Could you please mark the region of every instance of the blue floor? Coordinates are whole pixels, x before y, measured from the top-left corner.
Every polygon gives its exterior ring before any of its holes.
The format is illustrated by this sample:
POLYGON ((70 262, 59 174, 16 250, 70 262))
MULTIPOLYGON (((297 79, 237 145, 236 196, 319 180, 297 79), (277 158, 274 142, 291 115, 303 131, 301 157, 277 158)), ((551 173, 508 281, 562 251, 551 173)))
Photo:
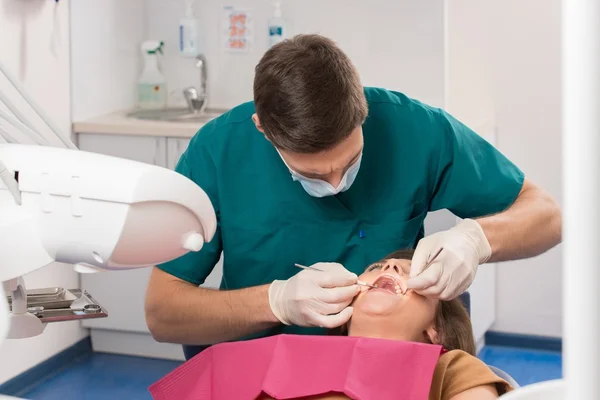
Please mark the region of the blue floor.
POLYGON ((488 364, 500 368, 510 375, 522 386, 528 385, 537 382, 562 378, 562 357, 560 353, 555 352, 532 350, 528 350, 517 348, 493 346, 485 346, 480 353, 479 357, 488 364))
POLYGON ((153 383, 181 364, 181 362, 98 353, 94 353, 77 361, 60 373, 21 396, 27 399, 36 400, 69 400, 73 399, 90 400, 123 399, 133 400, 142 399, 152 399, 147 388, 153 383))
MULTIPOLYGON (((97 353, 80 359, 54 377, 47 380, 21 396, 33 400, 66 400, 75 399, 90 400, 123 399, 134 400, 151 398, 146 388, 180 364, 177 362, 97 353)), ((519 384, 524 385, 541 381, 560 378, 562 371, 562 361, 560 353, 527 350, 505 347, 488 346, 481 351, 480 356, 486 363, 503 369, 516 379, 519 384)))

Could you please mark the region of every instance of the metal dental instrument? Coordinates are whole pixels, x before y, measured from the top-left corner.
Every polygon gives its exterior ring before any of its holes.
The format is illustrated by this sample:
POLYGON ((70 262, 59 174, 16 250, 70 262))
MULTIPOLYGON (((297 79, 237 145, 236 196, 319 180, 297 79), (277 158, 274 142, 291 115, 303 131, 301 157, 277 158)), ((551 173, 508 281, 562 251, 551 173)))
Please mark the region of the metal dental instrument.
MULTIPOLYGON (((419 276, 429 268, 435 261, 444 248, 442 247, 427 261, 422 271, 418 274, 415 276, 419 276)), ((407 289, 403 294, 405 294, 412 289, 407 289)))
POLYGON ((426 264, 423 269, 417 276, 421 274, 426 270, 434 263, 436 259, 439 255, 442 252, 443 248, 440 248, 430 259, 426 264))
MULTIPOLYGON (((295 266, 299 268, 317 271, 321 272, 325 272, 322 270, 311 266, 307 266, 301 265, 296 263, 295 266)), ((357 280, 357 285, 362 286, 364 286, 372 288, 376 288, 378 287, 359 280, 358 282, 357 280)))

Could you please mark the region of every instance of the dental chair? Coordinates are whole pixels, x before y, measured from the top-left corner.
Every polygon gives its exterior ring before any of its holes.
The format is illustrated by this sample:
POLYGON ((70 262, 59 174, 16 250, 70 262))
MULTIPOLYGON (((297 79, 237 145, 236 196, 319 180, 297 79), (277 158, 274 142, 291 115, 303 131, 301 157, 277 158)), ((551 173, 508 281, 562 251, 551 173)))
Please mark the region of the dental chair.
MULTIPOLYGON (((507 373, 499 368, 489 365, 488 366, 497 376, 506 381, 514 388, 516 389, 521 386, 507 373)), ((465 307, 470 317, 470 293, 466 292, 459 297, 461 301, 465 307)))

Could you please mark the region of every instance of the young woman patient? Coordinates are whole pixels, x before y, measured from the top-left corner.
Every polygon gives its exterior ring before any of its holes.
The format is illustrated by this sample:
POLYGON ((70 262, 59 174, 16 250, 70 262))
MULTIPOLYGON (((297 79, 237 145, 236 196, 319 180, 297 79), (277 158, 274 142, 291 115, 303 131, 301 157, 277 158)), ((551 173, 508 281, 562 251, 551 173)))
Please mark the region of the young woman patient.
POLYGON ((429 396, 429 400, 479 400, 494 399, 513 389, 508 383, 498 377, 480 360, 475 356, 476 350, 469 315, 459 299, 448 301, 440 301, 423 297, 412 291, 405 292, 413 250, 401 250, 390 255, 383 260, 370 265, 358 279, 377 285, 378 289, 363 290, 355 299, 353 316, 347 325, 331 333, 374 338, 441 344, 448 352, 441 355, 435 369, 429 396))
MULTIPOLYGON (((412 249, 394 252, 384 259, 369 266, 359 279, 377 286, 376 289, 366 289, 360 292, 353 302, 354 311, 351 321, 330 334, 409 342, 416 342, 440 345, 448 352, 442 353, 436 363, 435 358, 430 365, 433 370, 428 400, 488 400, 497 398, 512 388, 508 383, 498 377, 481 361, 475 356, 475 347, 470 319, 460 300, 440 301, 423 297, 414 292, 405 290, 413 253, 412 249)), ((235 345, 238 353, 230 358, 224 353, 209 355, 200 354, 151 387, 150 391, 156 399, 187 399, 212 398, 205 389, 212 385, 218 372, 208 365, 217 361, 227 377, 226 382, 235 382, 237 378, 232 376, 240 359, 240 346, 247 348, 261 344, 257 340, 235 344, 221 344, 214 347, 235 345)), ((345 394, 334 394, 332 389, 329 393, 304 397, 282 397, 306 400, 333 400, 350 399, 345 394)), ((256 371, 262 360, 268 360, 267 352, 260 352, 265 356, 256 356, 246 367, 256 371)), ((287 371, 296 378, 306 368, 289 360, 292 370, 287 371)), ((388 359, 384 366, 386 373, 397 368, 388 359)), ((262 372, 244 376, 256 383, 262 372)), ((310 353, 319 354, 319 347, 310 350, 302 349, 310 353)), ((269 395, 261 394, 259 400, 273 399, 269 395)), ((398 379, 412 379, 399 373, 398 379)), ((427 390, 426 386, 421 393, 426 397, 427 390)), ((368 383, 370 378, 362 377, 368 383)))

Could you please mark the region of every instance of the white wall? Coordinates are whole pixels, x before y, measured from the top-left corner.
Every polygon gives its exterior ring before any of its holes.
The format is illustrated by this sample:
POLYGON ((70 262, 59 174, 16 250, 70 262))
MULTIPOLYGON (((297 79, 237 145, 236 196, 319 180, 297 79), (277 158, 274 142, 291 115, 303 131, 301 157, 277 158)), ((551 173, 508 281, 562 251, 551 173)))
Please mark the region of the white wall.
MULTIPOLYGON (((9 0, 0 0, 0 56, 3 64, 16 76, 20 78, 28 92, 64 132, 70 132, 69 54, 69 0, 61 0, 57 5, 54 1, 40 0, 21 1, 9 0)), ((50 324, 43 335, 31 339, 7 340, 0 346, 0 384, 19 374, 87 336, 87 330, 81 328, 78 322, 59 324, 50 324)), ((25 277, 28 288, 34 288, 56 286, 71 288, 78 288, 78 276, 71 267, 60 265, 53 265, 30 274, 25 277)))
POLYGON ((144 0, 81 0, 71 2, 70 8, 71 12, 72 96, 72 121, 78 121, 134 107, 136 103, 136 84, 140 69, 140 45, 144 37, 144 0))
MULTIPOLYGON (((524 169, 527 176, 547 190, 560 202, 562 186, 561 179, 561 159, 560 16, 560 0, 496 0, 494 4, 494 53, 498 131, 498 148, 524 169)), ((553 336, 561 336, 561 249, 559 247, 537 258, 497 265, 497 319, 493 329, 502 331, 553 336)))
MULTIPOLYGON (((369 0, 283 0, 283 16, 292 24, 292 33, 321 33, 336 40, 352 59, 360 71, 364 84, 401 90, 410 95, 434 105, 443 105, 443 15, 442 0, 369 0)), ((196 11, 202 22, 204 38, 212 38, 203 42, 208 62, 210 105, 214 107, 230 107, 252 99, 252 86, 254 67, 267 49, 267 20, 272 14, 271 2, 262 0, 238 0, 231 2, 216 0, 197 0, 196 11), (222 5, 230 5, 253 10, 255 22, 255 49, 247 54, 234 54, 222 52, 219 47, 219 33, 222 5)), ((146 0, 147 32, 148 37, 166 41, 164 70, 171 90, 179 90, 197 82, 198 76, 192 61, 178 56, 178 23, 183 11, 183 1, 160 0, 146 0)), ((183 97, 177 96, 172 101, 181 101, 183 97)))

